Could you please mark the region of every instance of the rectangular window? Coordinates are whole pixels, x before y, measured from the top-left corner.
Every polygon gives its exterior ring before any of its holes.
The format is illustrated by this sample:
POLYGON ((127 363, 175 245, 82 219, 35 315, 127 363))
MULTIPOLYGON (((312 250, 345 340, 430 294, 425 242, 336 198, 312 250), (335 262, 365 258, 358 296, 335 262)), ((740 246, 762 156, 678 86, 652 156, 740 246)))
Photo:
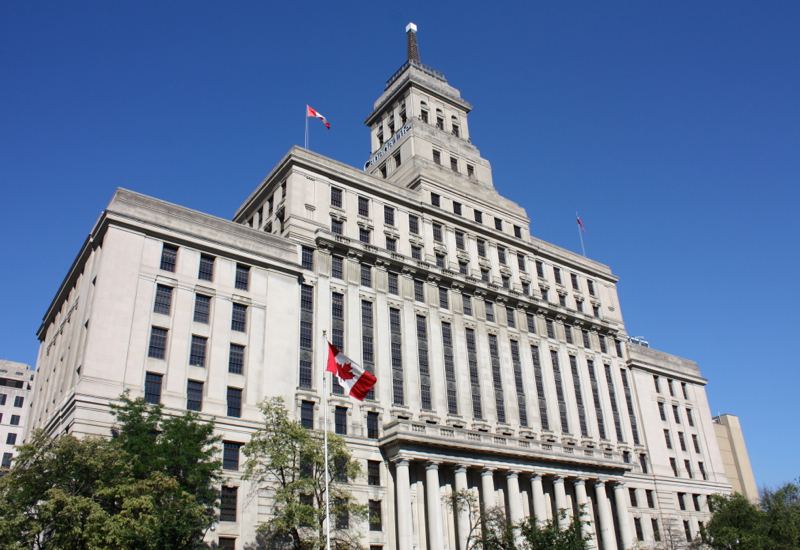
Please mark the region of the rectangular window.
POLYGON ((439 242, 439 243, 443 242, 442 231, 442 225, 437 223, 433 223, 432 226, 433 234, 433 238, 435 242, 439 242))
POLYGON ((467 328, 465 333, 466 337, 467 349, 469 365, 469 372, 471 387, 472 403, 473 417, 476 419, 482 419, 482 413, 481 392, 477 356, 477 352, 474 329, 467 328))
POLYGON ((331 205, 338 208, 342 208, 342 190, 338 188, 331 187, 331 205))
POLYGON ((494 309, 494 305, 492 302, 486 301, 485 304, 486 321, 489 322, 495 322, 494 309))
MULTIPOLYGON (((582 392, 581 382, 576 357, 570 354, 569 358, 576 402, 578 412, 579 422, 582 437, 587 438, 589 437, 588 426, 586 418, 585 409, 582 392)), ((629 462, 629 458, 624 461, 629 462)))
POLYGON ((370 242, 371 235, 371 231, 367 229, 363 228, 359 228, 359 241, 365 243, 369 244, 370 242))
POLYGON ((628 380, 626 369, 622 368, 620 372, 627 409, 629 414, 629 418, 634 444, 639 445, 640 441, 638 429, 638 425, 635 414, 632 397, 632 394, 628 380))
POLYGON ((566 307, 566 295, 564 294, 559 293, 559 304, 564 307, 566 307))
POLYGON ((698 462, 698 467, 701 474, 703 480, 707 480, 708 478, 704 467, 704 463, 702 462, 698 462))
POLYGON ((341 435, 347 435, 347 407, 336 406, 335 409, 335 433, 341 435))
POLYGON ((7 452, 3 454, 2 460, 2 464, 0 464, 0 467, 5 468, 10 468, 13 455, 12 453, 7 452))
POLYGON ((331 224, 331 232, 334 234, 339 235, 343 235, 343 222, 342 222, 338 220, 332 219, 331 224))
POLYGON ((299 379, 299 383, 300 387, 305 388, 312 388, 312 365, 310 361, 300 360, 299 379))
POLYGON ((685 511, 686 509, 685 498, 685 494, 683 493, 677 493, 677 496, 680 510, 685 511))
POLYGON ((541 295, 543 301, 548 302, 549 302, 548 295, 548 288, 544 287, 540 287, 540 291, 541 295))
POLYGON ((644 541, 644 536, 642 528, 641 519, 642 518, 636 517, 634 519, 634 523, 636 535, 638 541, 644 541))
POLYGON ((460 231, 456 231, 455 233, 456 247, 459 250, 465 250, 465 241, 464 237, 465 237, 464 233, 460 231))
POLYGON ((602 353, 607 353, 606 340, 605 336, 601 334, 599 335, 598 335, 600 347, 600 349, 602 353))
POLYGON ((566 343, 571 344, 573 344, 573 340, 572 329, 570 326, 565 324, 564 326, 564 330, 566 343))
POLYGON ((692 434, 692 439, 694 448, 696 453, 700 454, 701 452, 700 448, 699 439, 697 435, 696 434, 692 434))
POLYGON ((154 312, 157 313, 166 315, 170 314, 172 294, 173 290, 172 287, 159 284, 157 286, 154 307, 154 312))
POLYGON ((496 230, 501 231, 503 230, 503 224, 502 219, 495 217, 494 220, 494 222, 496 230))
POLYGON ((373 486, 381 486, 381 477, 380 472, 381 462, 379 461, 367 460, 367 477, 368 485, 373 486))
POLYGON ((535 320, 534 315, 530 313, 526 313, 526 317, 527 327, 528 332, 534 334, 536 333, 535 324, 535 320))
POLYGON ((370 439, 377 440, 379 437, 378 412, 367 412, 367 437, 370 439))
POLYGON ((692 542, 692 536, 690 526, 690 524, 688 520, 684 520, 683 522, 684 530, 687 542, 692 542))
POLYGON ((238 471, 239 469, 239 462, 241 443, 227 441, 223 441, 223 470, 238 471))
POLYGON ((458 160, 454 157, 451 156, 450 159, 451 170, 455 172, 459 172, 458 165, 458 160))
POLYGON ((587 284, 589 292, 589 293, 591 296, 595 296, 595 291, 594 284, 592 280, 587 279, 587 284))
POLYGON ((237 289, 247 291, 249 287, 249 277, 250 267, 241 264, 237 264, 236 268, 235 287, 237 289))
POLYGON ((671 457, 669 460, 672 469, 675 477, 679 477, 679 474, 676 459, 671 457))
POLYGON ((622 428, 613 379, 610 365, 604 365, 606 380, 612 409, 612 413, 614 421, 615 430, 618 442, 624 442, 622 428))
POLYGON ((474 175, 474 166, 470 164, 467 164, 467 173, 468 177, 473 177, 474 175))
POLYGON ((673 381, 671 379, 667 379, 669 392, 670 396, 674 397, 673 381))
POLYGON ((314 430, 314 403, 310 401, 302 401, 301 406, 301 425, 305 428, 310 430, 314 430))
POLYGON ((242 390, 237 388, 227 387, 227 416, 237 418, 241 417, 241 404, 242 390))
POLYGON ((213 280, 213 274, 215 257, 204 254, 201 254, 198 276, 198 279, 202 280, 211 281, 213 280))
POLYGON ((517 254, 518 266, 519 270, 524 272, 526 269, 525 257, 523 254, 519 253, 517 254))
POLYGON ((220 496, 220 521, 229 522, 236 522, 237 512, 238 487, 234 487, 222 486, 220 496))
POLYGON ((516 328, 516 321, 515 316, 514 309, 510 307, 506 307, 507 326, 510 328, 516 328))
POLYGON ((302 268, 308 270, 313 271, 314 267, 314 252, 312 248, 306 247, 302 247, 301 262, 302 268))
POLYGON ((459 261, 459 273, 462 275, 468 275, 468 263, 461 261, 459 261))
POLYGON ((360 266, 360 275, 361 275, 360 279, 361 285, 370 288, 372 287, 372 275, 371 266, 362 264, 360 266))
POLYGON ((396 252, 397 248, 396 243, 397 243, 396 239, 395 239, 391 237, 386 237, 386 249, 392 252, 396 252))
POLYGON ((436 259, 436 263, 437 267, 441 268, 445 268, 445 256, 441 254, 437 254, 435 255, 436 259))
POLYGON ((203 387, 203 382, 189 380, 187 383, 187 410, 194 411, 201 411, 202 407, 203 387))
POLYGON ((190 356, 189 364, 193 366, 205 367, 207 344, 207 338, 198 336, 192 335, 191 339, 190 356))
POLYGON ((560 285, 562 284, 561 271, 561 269, 557 267, 553 267, 555 282, 560 285))
POLYGON ((582 330, 583 346, 583 347, 589 349, 590 347, 591 349, 589 332, 585 330, 582 330))
POLYGON ((506 265, 506 252, 505 248, 501 247, 497 247, 499 264, 506 265))
POLYGON ((14 445, 16 444, 17 434, 15 433, 11 433, 7 434, 6 444, 9 445, 14 445))
MULTIPOLYGON (((10 421, 10 425, 14 426, 18 426, 20 422, 20 415, 12 415, 10 421)), ((0 420, 1 418, 2 414, 1 416, 0 414, 0 420)))
POLYGON ((462 207, 461 203, 454 201, 453 202, 453 210, 454 214, 461 216, 462 214, 462 207))
POLYGON ((566 434, 571 433, 569 427, 567 411, 567 406, 562 382, 562 378, 558 356, 558 352, 551 350, 551 361, 553 370, 560 416, 561 428, 561 432, 566 434))
POLYGON ((492 378, 494 389, 497 417, 497 421, 501 423, 506 423, 505 410, 505 401, 503 393, 501 369, 497 336, 493 334, 489 334, 489 348, 491 360, 492 372, 492 378))
POLYGON ((370 531, 383 531, 382 521, 381 501, 369 500, 369 519, 370 531))
POLYGON ((675 421, 677 424, 681 424, 681 420, 680 415, 679 408, 677 405, 673 405, 673 413, 675 421))
POLYGON ((247 306, 240 304, 234 303, 232 309, 232 315, 231 330, 241 332, 246 332, 246 322, 247 306))
POLYGON ((5 405, 6 403, 7 398, 7 394, 0 394, 0 405, 5 405))
POLYGON ((338 279, 343 280, 343 258, 338 256, 332 256, 332 277, 338 279))
POLYGON ((237 344, 230 344, 229 363, 229 373, 236 374, 243 374, 244 355, 245 347, 237 344))
POLYGON ((576 274, 572 273, 570 275, 573 290, 580 290, 578 282, 578 278, 576 274))
POLYGON ((358 196, 358 216, 369 217, 369 201, 367 198, 358 196))
POLYGON ((424 284, 422 281, 414 279, 414 293, 415 301, 424 303, 425 300, 424 295, 424 284))
POLYGON ((700 512, 701 510, 700 497, 701 496, 697 494, 693 494, 692 497, 693 504, 694 508, 694 510, 700 512))
POLYGON ((651 518, 651 523, 654 539, 657 542, 661 541, 661 539, 659 527, 658 520, 654 518, 651 518))
POLYGON ((193 320, 198 323, 209 324, 210 306, 211 297, 198 294, 196 296, 193 320))
POLYGON ((473 315, 472 311, 472 307, 471 296, 464 294, 462 294, 462 302, 464 315, 472 316, 473 315))
POLYGON ((482 212, 477 210, 474 210, 474 218, 475 222, 480 223, 482 223, 482 212))
POLYGON ((544 430, 549 430, 549 424, 543 375, 540 361, 539 350, 538 346, 532 345, 530 348, 534 371, 539 409, 539 413, 541 424, 541 428, 544 430))
POLYGON ((522 237, 521 232, 521 227, 516 225, 513 226, 514 230, 514 235, 516 238, 520 238, 522 237))
POLYGON ((678 432, 678 436, 680 445, 682 451, 686 451, 687 449, 686 445, 685 436, 683 432, 678 432))
POLYGON ((658 375, 653 375, 654 386, 657 393, 661 393, 660 383, 660 379, 658 375))
POLYGON ((669 429, 663 429, 667 449, 671 449, 673 448, 669 429))
POLYGON ((666 410, 665 403, 662 402, 658 402, 658 406, 660 417, 662 421, 667 421, 666 410))
POLYGON ((395 226, 395 208, 385 205, 384 208, 384 224, 388 226, 395 226))
POLYGON ((411 234, 419 235, 419 218, 413 215, 409 215, 409 230, 411 234))
POLYGON ((151 335, 148 354, 149 357, 159 359, 165 359, 168 330, 156 327, 151 327, 151 335))
POLYGON ((178 248, 170 245, 164 244, 162 250, 160 265, 160 269, 166 271, 175 273, 177 253, 178 248))
POLYGON ((690 460, 684 460, 685 467, 687 471, 688 475, 689 478, 693 478, 693 473, 690 460))
POLYGON ((546 319, 545 322, 546 323, 547 337, 551 339, 555 339, 555 333, 553 321, 549 319, 546 319))
POLYGON ((635 488, 629 488, 629 495, 632 508, 633 507, 638 507, 638 505, 637 492, 635 488))
MULTIPOLYGON (((437 150, 433 149, 433 159, 434 163, 439 164, 441 164, 441 152, 437 150)), ((425 112, 423 112, 423 114, 428 114, 425 112)))
POLYGON ((535 262, 537 274, 538 277, 543 279, 544 277, 543 263, 542 262, 537 260, 535 262))
POLYGON ((422 259, 421 254, 421 248, 417 246, 412 245, 411 248, 411 255, 412 259, 416 260, 420 260, 422 259))
POLYGON ((482 269, 480 270, 481 274, 481 281, 484 282, 488 283, 489 281, 489 270, 487 269, 482 269))
POLYGON ((145 402, 152 404, 160 404, 163 375, 154 373, 147 372, 145 379, 145 402))
MULTIPOLYGON (((597 422, 599 435, 602 440, 607 438, 606 434, 604 418, 598 382, 593 360, 587 360, 587 366, 589 374, 591 387, 593 396, 593 400, 597 422)), ((646 473, 646 464, 643 462, 644 473, 646 473)), ((640 460, 643 460, 644 455, 640 455, 640 460)))
POLYGON ((440 195, 433 193, 431 193, 431 205, 438 207, 440 206, 440 195))
POLYGON ((478 256, 481 257, 485 258, 486 256, 486 243, 484 240, 478 239, 477 242, 477 246, 478 256))
POLYGON ((687 385, 686 383, 681 383, 682 392, 684 397, 684 399, 688 400, 689 399, 687 385))
POLYGON ((448 289, 440 287, 439 290, 439 304, 440 308, 445 309, 449 309, 449 300, 448 289))
POLYGON ((688 408, 686 408, 687 421, 690 427, 694 427, 694 421, 692 411, 692 409, 688 408))
POLYGON ((309 285, 301 285, 301 310, 306 311, 313 312, 313 287, 309 285))
POLYGON ((622 343, 618 340, 614 340, 615 348, 617 357, 622 358, 623 356, 621 344, 622 343))
POLYGON ((646 491, 645 489, 647 504, 648 508, 652 508, 651 509, 655 508, 655 505, 653 491, 648 489, 646 491))
POLYGON ((388 275, 388 290, 389 294, 394 295, 399 295, 399 279, 398 274, 389 272, 388 275))

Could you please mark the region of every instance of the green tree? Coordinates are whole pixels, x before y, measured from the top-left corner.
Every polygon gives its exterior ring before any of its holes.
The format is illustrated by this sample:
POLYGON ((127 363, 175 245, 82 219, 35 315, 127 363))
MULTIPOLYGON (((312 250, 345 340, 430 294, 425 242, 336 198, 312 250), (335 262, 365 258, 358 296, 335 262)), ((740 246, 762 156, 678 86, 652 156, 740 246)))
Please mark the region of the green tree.
POLYGON ((743 495, 735 493, 731 495, 710 495, 708 499, 709 507, 714 510, 713 516, 704 529, 704 536, 710 548, 719 549, 759 550, 772 548, 772 543, 768 535, 767 523, 764 512, 756 505, 747 500, 743 495))
MULTIPOLYGON (((312 550, 324 548, 326 543, 325 516, 325 469, 323 433, 306 429, 298 422, 290 419, 282 397, 266 398, 259 406, 265 423, 244 447, 243 452, 246 457, 244 477, 253 481, 256 491, 266 494, 272 502, 271 518, 258 527, 257 548, 284 548, 296 550, 312 550)), ((347 486, 361 474, 360 465, 352 457, 343 438, 333 434, 328 434, 328 464, 331 474, 329 485, 331 509, 331 544, 337 548, 362 549, 359 524, 367 518, 367 508, 358 504, 347 486)))
MULTIPOLYGON (((586 550, 592 535, 584 535, 582 528, 586 522, 583 518, 586 514, 582 506, 579 514, 574 515, 565 529, 561 529, 557 518, 540 522, 534 517, 529 517, 515 525, 508 522, 504 509, 500 507, 485 509, 480 508, 474 495, 467 491, 455 491, 448 496, 448 503, 456 513, 465 511, 469 520, 469 525, 466 550, 515 550, 521 548, 525 550, 586 550)), ((563 509, 558 511, 562 523, 567 517, 567 510, 563 509)))
POLYGON ((761 490, 760 506, 764 514, 767 526, 767 534, 772 541, 775 549, 780 550, 796 549, 800 548, 800 487, 795 483, 789 482, 776 490, 766 489, 761 490))
POLYGON ((213 486, 219 472, 219 462, 213 460, 214 448, 213 425, 200 424, 196 416, 163 417, 161 407, 149 407, 142 399, 132 400, 122 395, 120 406, 113 408, 118 421, 113 438, 87 437, 78 439, 70 435, 53 438, 41 431, 33 432, 29 442, 19 447, 19 453, 10 470, 0 481, 0 548, 12 550, 98 550, 103 549, 186 550, 198 548, 204 534, 215 518, 213 508, 217 498, 213 486))

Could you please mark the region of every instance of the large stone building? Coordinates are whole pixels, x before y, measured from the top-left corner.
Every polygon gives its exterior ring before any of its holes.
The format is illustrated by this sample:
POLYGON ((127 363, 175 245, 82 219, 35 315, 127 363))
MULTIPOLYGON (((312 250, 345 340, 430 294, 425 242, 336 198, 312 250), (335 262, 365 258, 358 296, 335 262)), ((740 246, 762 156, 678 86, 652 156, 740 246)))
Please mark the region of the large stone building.
POLYGON ((708 516, 706 495, 729 491, 701 376, 695 363, 628 342, 613 274, 609 267, 531 236, 525 209, 495 191, 490 164, 473 144, 467 116, 472 108, 439 72, 419 62, 414 27, 408 27, 409 58, 391 78, 367 119, 373 153, 361 170, 298 147, 292 148, 228 221, 119 188, 83 246, 41 325, 38 371, 31 423, 54 433, 107 434, 111 421, 107 405, 127 389, 177 414, 189 408, 215 420, 223 439, 228 479, 222 491, 223 510, 214 535, 224 547, 243 548, 270 510, 263 498, 246 499, 252 488, 237 474, 239 447, 260 424, 257 403, 267 396, 284 395, 293 414, 309 427, 322 428, 323 371, 327 352, 321 333, 378 376, 374 392, 361 404, 330 388, 330 429, 343 434, 367 473, 354 492, 382 522, 362 525, 366 543, 374 549, 464 550, 467 520, 444 505, 442 497, 453 490, 468 489, 486 506, 501 505, 513 521, 535 514, 542 519, 586 504, 596 547, 611 550, 661 538, 667 525, 692 539, 708 516))
POLYGON ((0 455, 2 462, 0 462, 0 475, 10 467, 12 459, 17 453, 16 446, 22 443, 24 433, 27 422, 32 384, 34 380, 34 373, 27 364, 4 360, 0 360, 0 455))

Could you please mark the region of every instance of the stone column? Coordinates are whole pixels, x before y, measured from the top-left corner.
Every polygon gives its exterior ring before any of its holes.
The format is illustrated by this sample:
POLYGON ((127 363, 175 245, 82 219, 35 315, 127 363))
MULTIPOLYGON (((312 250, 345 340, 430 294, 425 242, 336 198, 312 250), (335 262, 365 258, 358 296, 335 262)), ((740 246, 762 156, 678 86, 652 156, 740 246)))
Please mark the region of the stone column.
POLYGON ((431 461, 426 464, 426 492, 428 513, 429 515, 427 520, 428 526, 430 545, 428 550, 444 550, 442 507, 438 463, 431 461))
POLYGON ((595 493, 596 497, 595 501, 600 523, 598 533, 602 541, 602 546, 598 545, 603 550, 617 550, 613 529, 613 520, 611 516, 611 512, 605 488, 605 482, 599 479, 595 484, 595 493))
MULTIPOLYGON (((469 509, 464 502, 464 507, 457 510, 457 528, 458 550, 466 550, 469 536, 470 522, 469 509)), ((458 492, 465 492, 468 490, 467 469, 465 465, 457 465, 455 469, 455 490, 458 492)))
POLYGON ((513 471, 507 473, 508 502, 509 500, 509 516, 512 524, 518 524, 523 518, 523 512, 519 486, 518 473, 513 471))
POLYGON ((547 514, 541 474, 534 474, 531 479, 532 496, 533 504, 533 514, 537 519, 537 524, 541 525, 545 523, 547 519, 547 514))
POLYGON ((564 478, 561 476, 556 476, 553 482, 555 497, 556 510, 553 515, 557 518, 559 527, 562 531, 568 527, 569 519, 569 515, 564 483, 564 478), (562 515, 562 510, 568 511, 566 515, 562 515))
POLYGON ((594 523, 588 501, 584 478, 578 478, 575 483, 576 502, 578 506, 578 514, 581 521, 583 536, 593 535, 589 543, 589 548, 593 549, 597 547, 596 540, 594 536, 594 523))
POLYGON ((397 513, 397 524, 398 550, 412 550, 412 538, 413 534, 412 517, 410 484, 409 463, 408 459, 401 459, 395 462, 395 482, 397 513))
POLYGON ((496 498, 493 477, 493 469, 488 468, 484 468, 481 473, 484 509, 488 510, 496 507, 496 498))
POLYGON ((614 485, 614 492, 620 533, 620 537, 622 541, 623 550, 628 550, 633 544, 633 539, 629 509, 626 494, 626 488, 624 483, 619 482, 614 485))

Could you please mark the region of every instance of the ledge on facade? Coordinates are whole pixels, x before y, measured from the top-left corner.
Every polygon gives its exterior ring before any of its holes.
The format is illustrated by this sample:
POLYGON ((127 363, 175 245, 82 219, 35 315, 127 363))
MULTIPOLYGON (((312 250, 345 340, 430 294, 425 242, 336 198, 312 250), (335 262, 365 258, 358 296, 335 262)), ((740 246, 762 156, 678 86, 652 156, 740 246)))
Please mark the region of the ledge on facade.
POLYGON ((684 376, 688 376, 694 378, 701 378, 701 374, 698 366, 696 362, 653 349, 635 345, 629 345, 625 347, 628 351, 629 360, 628 361, 631 366, 640 366, 645 368, 654 367, 658 370, 667 370, 684 376))

